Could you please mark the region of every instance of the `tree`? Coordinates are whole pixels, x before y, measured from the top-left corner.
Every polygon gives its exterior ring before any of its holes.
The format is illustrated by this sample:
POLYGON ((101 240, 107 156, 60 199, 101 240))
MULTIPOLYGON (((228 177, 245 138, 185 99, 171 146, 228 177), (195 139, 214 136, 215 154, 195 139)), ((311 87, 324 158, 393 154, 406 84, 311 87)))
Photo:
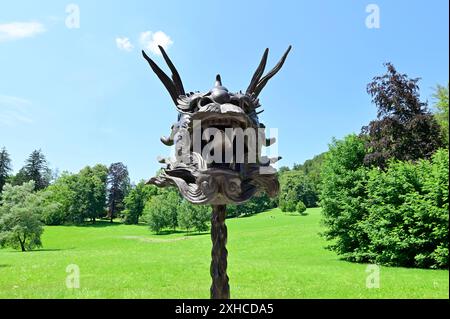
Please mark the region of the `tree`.
POLYGON ((0 207, 0 245, 15 248, 19 248, 23 251, 42 246, 41 240, 41 236, 43 232, 43 228, 39 219, 42 207, 40 196, 33 192, 35 188, 34 181, 31 181, 20 186, 12 186, 8 184, 5 185, 0 207))
POLYGON ((29 181, 29 179, 26 175, 23 167, 14 175, 10 176, 10 180, 9 178, 10 183, 14 186, 18 186, 23 184, 29 181))
POLYGON ((60 225, 67 221, 72 221, 70 215, 71 207, 75 207, 78 205, 74 200, 77 189, 76 186, 78 175, 65 172, 63 172, 61 176, 54 181, 47 189, 40 191, 44 193, 46 208, 42 213, 41 220, 47 225, 60 225))
POLYGON ((124 204, 125 210, 123 211, 124 219, 125 224, 138 224, 139 218, 142 214, 144 209, 145 203, 149 200, 151 196, 154 196, 158 194, 158 190, 156 186, 150 185, 146 185, 144 181, 142 181, 132 188, 124 199, 124 204))
POLYGON ((283 207, 289 211, 295 211, 295 206, 298 201, 302 201, 307 207, 312 207, 316 206, 317 198, 317 193, 314 185, 306 175, 300 170, 292 170, 283 173, 280 178, 280 185, 279 204, 283 211, 283 207))
POLYGON ((355 135, 350 135, 341 140, 335 140, 331 143, 323 164, 322 173, 322 184, 320 197, 323 217, 323 222, 326 228, 323 234, 327 240, 332 240, 332 244, 327 247, 351 261, 360 261, 367 257, 362 254, 355 254, 355 252, 362 251, 367 251, 366 247, 369 245, 369 240, 365 230, 360 222, 368 215, 366 206, 367 192, 368 170, 364 165, 364 158, 366 154, 364 142, 361 138, 355 135))
POLYGON ((143 215, 145 220, 149 225, 150 229, 158 234, 163 228, 170 228, 173 230, 175 230, 178 224, 178 211, 180 203, 180 196, 172 189, 164 189, 160 194, 152 197, 150 199, 146 204, 144 208, 143 215))
POLYGON ((150 229, 158 234, 163 228, 167 227, 167 219, 165 213, 165 209, 164 200, 161 195, 157 195, 159 196, 152 197, 145 205, 143 213, 144 219, 148 224, 150 229))
POLYGON ((15 184, 19 185, 25 182, 31 181, 31 180, 35 182, 35 190, 40 190, 46 188, 50 184, 51 176, 51 171, 48 166, 47 160, 41 150, 34 150, 25 162, 25 166, 20 170, 15 179, 15 184))
MULTIPOLYGON (((370 241, 369 246, 364 248, 368 262, 394 266, 430 268, 448 268, 448 224, 449 220, 448 191, 448 151, 443 149, 436 152, 430 160, 421 160, 415 163, 391 160, 386 171, 375 169, 370 170, 367 188, 367 204, 368 216, 357 222, 362 226, 370 241)), ((352 253, 358 253, 361 248, 352 253)))
POLYGON ((415 162, 390 159, 384 169, 364 166, 365 149, 363 140, 359 136, 351 135, 340 141, 333 141, 326 156, 322 172, 322 180, 321 201, 324 224, 326 228, 324 236, 333 243, 328 248, 350 261, 373 263, 395 266, 431 268, 448 268, 448 193, 448 150, 442 149, 435 152, 431 159, 423 159, 415 162))
POLYGON ((235 205, 227 205, 227 215, 236 217, 241 216, 247 216, 263 212, 267 210, 278 206, 277 198, 270 198, 266 193, 262 193, 254 196, 248 201, 243 204, 235 205))
POLYGON ((44 190, 40 191, 44 199, 45 206, 40 219, 47 225, 59 225, 68 222, 79 224, 83 223, 86 219, 90 219, 94 224, 97 218, 103 217, 105 213, 106 195, 106 182, 108 171, 108 167, 98 164, 93 167, 87 166, 81 170, 76 174, 72 174, 65 172, 44 190))
POLYGON ((124 209, 124 205, 123 201, 128 192, 130 187, 129 177, 127 167, 123 163, 119 162, 110 165, 108 172, 107 183, 108 187, 107 191, 108 197, 108 214, 107 216, 112 223, 114 217, 118 215, 116 214, 124 209))
POLYGON ((208 230, 208 223, 211 217, 211 211, 209 206, 203 205, 194 205, 185 200, 183 200, 180 205, 178 211, 178 222, 180 227, 187 230, 188 233, 192 229, 200 232, 208 230))
MULTIPOLYGON (((42 209, 40 220, 46 225, 61 225, 65 222, 67 214, 66 213, 62 208, 61 204, 57 202, 50 202, 52 201, 45 203, 45 205, 42 209)), ((44 191, 41 195, 44 199, 50 196, 51 192, 44 191)))
POLYGON ((320 193, 321 175, 321 170, 324 159, 326 153, 322 153, 315 156, 311 159, 306 160, 303 164, 299 165, 295 165, 293 169, 302 171, 311 183, 313 184, 318 196, 319 191, 320 193))
POLYGON ((435 118, 441 127, 444 140, 448 148, 449 142, 449 84, 447 84, 447 87, 439 85, 435 88, 435 92, 433 95, 435 102, 434 106, 437 111, 435 114, 435 118))
POLYGON ((307 209, 305 205, 302 201, 299 201, 296 206, 296 212, 300 213, 298 214, 303 214, 306 210, 307 209))
POLYGON ((4 186, 10 174, 12 169, 11 164, 11 160, 9 155, 5 147, 3 147, 0 151, 0 193, 1 195, 4 186))
POLYGON ((281 166, 278 170, 278 174, 283 174, 285 172, 290 170, 291 169, 287 166, 281 166))
POLYGON ((282 212, 294 212, 296 209, 296 205, 298 201, 298 196, 295 190, 293 189, 289 189, 284 191, 282 197, 281 197, 279 206, 282 212))
POLYGON ((365 165, 373 165, 384 168, 390 158, 401 160, 417 160, 423 158, 430 158, 435 151, 443 145, 440 128, 433 116, 427 109, 427 104, 420 101, 418 84, 419 78, 411 79, 405 74, 399 74, 391 63, 386 63, 387 71, 385 75, 374 77, 372 82, 368 84, 367 91, 372 97, 372 102, 378 107, 377 120, 370 122, 368 126, 362 128, 362 134, 366 136, 366 147, 368 151, 364 159, 365 165))
POLYGON ((72 204, 69 210, 69 216, 70 220, 76 223, 83 223, 86 218, 90 219, 94 224, 97 218, 104 216, 106 199, 106 183, 108 172, 108 167, 98 164, 93 167, 85 166, 76 176, 73 181, 72 189, 74 190, 72 204))

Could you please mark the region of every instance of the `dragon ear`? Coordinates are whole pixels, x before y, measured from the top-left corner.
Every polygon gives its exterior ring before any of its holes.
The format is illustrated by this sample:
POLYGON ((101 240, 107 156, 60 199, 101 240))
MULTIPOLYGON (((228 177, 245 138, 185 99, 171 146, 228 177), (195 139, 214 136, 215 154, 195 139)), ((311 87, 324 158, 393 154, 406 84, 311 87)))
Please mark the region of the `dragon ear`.
POLYGON ((159 46, 159 48, 163 57, 170 69, 172 73, 172 79, 164 73, 152 59, 142 50, 143 56, 149 64, 154 73, 155 73, 166 88, 170 95, 175 105, 178 104, 177 100, 179 96, 185 94, 184 88, 180 77, 175 67, 166 53, 162 46, 159 46))
POLYGON ((246 92, 248 94, 254 94, 255 97, 257 97, 270 79, 280 70, 284 63, 290 50, 291 50, 292 46, 290 45, 276 66, 263 77, 261 78, 264 71, 267 60, 268 53, 268 49, 266 49, 259 65, 246 92))

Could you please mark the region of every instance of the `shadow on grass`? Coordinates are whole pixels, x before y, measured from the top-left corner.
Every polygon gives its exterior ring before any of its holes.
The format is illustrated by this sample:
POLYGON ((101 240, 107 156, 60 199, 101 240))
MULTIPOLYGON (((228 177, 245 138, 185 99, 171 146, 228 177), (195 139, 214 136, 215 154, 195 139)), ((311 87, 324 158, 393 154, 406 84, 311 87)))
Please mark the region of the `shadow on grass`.
POLYGON ((62 251, 71 250, 75 249, 75 247, 71 247, 69 248, 61 248, 63 249, 55 248, 47 248, 49 249, 44 248, 34 249, 30 250, 22 251, 19 249, 13 250, 10 252, 17 253, 22 253, 39 252, 55 252, 62 251))
POLYGON ((75 249, 75 247, 70 247, 72 248, 56 249, 58 248, 53 249, 49 248, 50 249, 44 249, 46 248, 32 250, 32 251, 41 252, 51 252, 62 251, 75 249))
POLYGON ((308 213, 284 213, 284 215, 288 216, 299 217, 303 216, 307 216, 310 214, 308 213))
POLYGON ((211 233, 208 231, 204 231, 206 232, 192 232, 186 233, 185 231, 185 236, 189 237, 194 236, 204 235, 208 235, 211 233))
POLYGON ((70 226, 80 227, 97 228, 110 227, 124 225, 124 223, 116 221, 113 221, 112 223, 108 220, 98 220, 94 222, 96 223, 88 222, 87 222, 83 224, 77 224, 67 225, 70 226))
POLYGON ((121 219, 114 220, 111 224, 110 220, 102 219, 100 220, 96 220, 94 224, 90 221, 88 221, 82 224, 68 224, 64 226, 84 227, 100 228, 107 227, 118 226, 123 225, 132 226, 149 227, 148 223, 142 222, 137 223, 139 224, 127 224, 120 220, 121 219))
POLYGON ((185 235, 187 237, 195 236, 211 234, 210 233, 209 231, 199 232, 191 231, 193 232, 187 232, 186 230, 182 230, 176 229, 178 230, 163 230, 157 233, 152 233, 157 236, 162 235, 181 234, 185 235))
POLYGON ((252 217, 262 213, 266 212, 268 211, 263 211, 259 212, 248 214, 235 215, 231 216, 227 216, 226 219, 238 219, 252 217))
POLYGON ((0 264, 0 268, 12 267, 10 266, 12 265, 6 264, 0 264))

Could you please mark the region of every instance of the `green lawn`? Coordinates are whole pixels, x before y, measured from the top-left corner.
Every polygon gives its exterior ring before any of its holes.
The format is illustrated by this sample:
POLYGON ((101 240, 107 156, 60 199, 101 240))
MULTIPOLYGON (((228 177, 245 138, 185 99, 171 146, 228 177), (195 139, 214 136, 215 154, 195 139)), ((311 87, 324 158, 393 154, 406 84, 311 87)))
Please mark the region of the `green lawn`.
MULTIPOLYGON (((100 223, 96 226, 60 226, 46 227, 43 237, 44 249, 25 253, 8 249, 0 250, 0 298, 209 298, 209 268, 211 244, 209 234, 187 236, 183 233, 163 235, 153 235, 146 226, 131 226, 119 224, 100 223), (80 289, 66 289, 66 266, 75 263, 80 269, 80 289)), ((380 289, 366 289, 366 265, 342 261, 333 253, 323 248, 327 244, 318 234, 321 230, 320 221, 320 209, 308 209, 307 216, 286 215, 276 209, 251 217, 228 220, 229 250, 228 266, 232 298, 449 298, 449 273, 445 270, 428 270, 380 267, 380 289)))

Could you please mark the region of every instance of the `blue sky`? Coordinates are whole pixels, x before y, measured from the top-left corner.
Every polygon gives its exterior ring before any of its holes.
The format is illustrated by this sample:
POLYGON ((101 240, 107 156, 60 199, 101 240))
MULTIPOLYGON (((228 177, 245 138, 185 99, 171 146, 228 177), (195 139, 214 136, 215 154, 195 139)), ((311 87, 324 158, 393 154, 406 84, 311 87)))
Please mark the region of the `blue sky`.
POLYGON ((213 86, 215 74, 220 73, 224 84, 231 92, 246 88, 265 48, 270 47, 268 68, 275 64, 290 43, 293 48, 283 68, 269 83, 259 97, 265 111, 260 118, 268 127, 278 128, 279 138, 278 150, 283 159, 279 165, 298 163, 326 150, 333 136, 339 138, 357 131, 375 117, 376 111, 364 89, 371 78, 384 72, 383 62, 390 61, 401 71, 413 77, 421 77, 421 96, 430 101, 433 86, 448 83, 449 34, 448 1, 375 1, 172 1, 73 1, 79 8, 79 28, 68 28, 66 7, 71 1, 2 1, 0 8, 0 147, 5 146, 11 155, 16 172, 32 150, 41 148, 53 168, 75 172, 87 165, 121 161, 126 163, 133 181, 150 178, 161 165, 156 162, 157 155, 168 155, 168 149, 159 142, 159 136, 168 134, 177 114, 169 96, 139 53, 143 46, 160 65, 165 67, 162 58, 152 53, 151 47, 159 41, 168 46, 168 52, 180 72, 186 91, 207 91, 213 86), (371 2, 379 7, 379 28, 366 28, 366 8, 371 2))

